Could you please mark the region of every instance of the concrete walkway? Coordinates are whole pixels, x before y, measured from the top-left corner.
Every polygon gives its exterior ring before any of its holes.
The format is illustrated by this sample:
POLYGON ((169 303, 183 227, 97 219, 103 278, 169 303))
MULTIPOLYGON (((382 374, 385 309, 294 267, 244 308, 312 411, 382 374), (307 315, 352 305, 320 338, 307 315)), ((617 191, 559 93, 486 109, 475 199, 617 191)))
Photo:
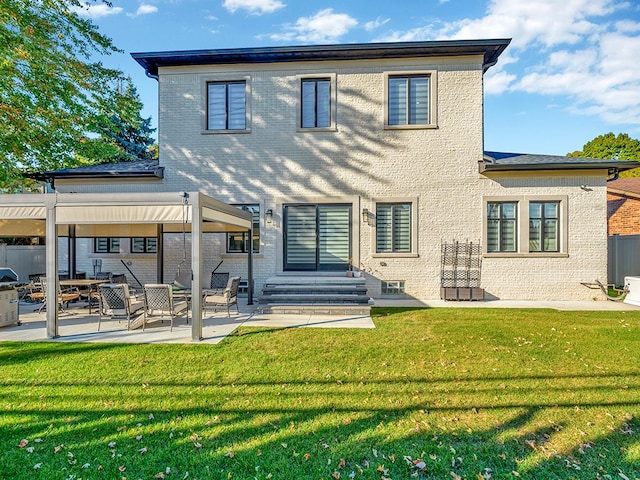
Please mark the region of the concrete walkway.
MULTIPOLYGON (((168 320, 163 323, 158 321, 148 324, 145 330, 126 331, 126 324, 117 320, 103 319, 101 331, 97 332, 98 318, 96 313, 89 315, 87 309, 81 306, 59 316, 59 338, 49 340, 46 335, 45 312, 37 313, 38 305, 20 302, 20 319, 23 324, 0 327, 0 341, 100 342, 109 343, 193 343, 191 339, 191 325, 186 323, 184 318, 179 319, 171 332, 168 320)), ((376 328, 369 315, 345 316, 341 315, 291 314, 255 314, 252 307, 241 301, 239 306, 240 314, 232 310, 231 317, 227 317, 226 311, 212 314, 208 312, 203 321, 203 340, 199 343, 210 344, 217 344, 241 326, 268 328, 376 328)), ((603 301, 546 301, 542 302, 501 300, 470 302, 454 302, 438 300, 427 301, 405 300, 387 300, 378 302, 377 306, 436 308, 546 308, 558 310, 607 311, 629 311, 640 310, 640 307, 619 302, 603 301)))

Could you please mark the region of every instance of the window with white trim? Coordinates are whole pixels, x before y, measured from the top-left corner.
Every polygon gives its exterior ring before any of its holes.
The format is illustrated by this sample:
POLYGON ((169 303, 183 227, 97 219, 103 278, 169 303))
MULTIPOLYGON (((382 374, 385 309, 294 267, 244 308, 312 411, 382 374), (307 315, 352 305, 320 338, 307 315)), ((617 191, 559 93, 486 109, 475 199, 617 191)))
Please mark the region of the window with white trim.
POLYGON ((411 203, 376 203, 376 253, 408 253, 412 251, 412 220, 411 203))
POLYGON ((247 124, 246 81, 242 80, 239 81, 217 81, 207 82, 207 116, 206 129, 214 131, 235 130, 246 130, 247 124))

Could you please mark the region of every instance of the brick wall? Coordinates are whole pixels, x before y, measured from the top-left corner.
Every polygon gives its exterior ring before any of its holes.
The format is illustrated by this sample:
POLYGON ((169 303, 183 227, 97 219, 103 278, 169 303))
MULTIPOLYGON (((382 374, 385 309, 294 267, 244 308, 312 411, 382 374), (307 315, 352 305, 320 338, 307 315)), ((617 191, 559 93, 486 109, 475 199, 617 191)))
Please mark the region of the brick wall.
POLYGON ((640 234, 640 199, 635 197, 625 195, 616 193, 608 192, 607 197, 608 223, 608 235, 612 235, 616 234, 623 235, 631 235, 640 234))
MULTIPOLYGON (((554 174, 481 176, 477 170, 483 154, 483 116, 482 61, 476 57, 368 61, 161 68, 159 84, 159 138, 161 163, 166 168, 163 182, 123 186, 130 191, 201 191, 228 203, 259 203, 261 208, 261 252, 255 256, 254 269, 257 293, 268 277, 283 273, 282 206, 288 202, 330 203, 345 200, 353 205, 352 248, 355 263, 364 266, 371 295, 380 296, 380 280, 405 280, 406 294, 419 299, 438 299, 440 282, 440 247, 442 241, 480 241, 483 236, 484 196, 506 195, 535 196, 564 195, 568 203, 568 250, 561 256, 522 255, 484 258, 481 283, 490 297, 513 299, 591 299, 594 294, 579 282, 606 279, 606 172, 576 172, 570 175, 554 174), (437 71, 437 128, 390 130, 384 128, 384 72, 437 71), (417 244, 412 255, 376 255, 372 227, 360 221, 362 207, 375 212, 374 199, 416 198, 413 215, 417 215, 417 244), (251 133, 231 134, 203 133, 206 82, 210 80, 248 78, 250 82, 251 133), (300 74, 336 75, 337 95, 336 131, 303 132, 296 129, 300 74), (274 209, 274 223, 264 223, 264 210, 274 209), (585 183, 591 187, 588 192, 579 187, 585 183)), ((225 253, 224 235, 212 235, 205 240, 205 277, 222 258, 222 270, 246 277, 246 256, 225 253)), ((182 258, 182 248, 166 248, 165 268, 168 277, 182 258)), ((109 191, 115 185, 97 182, 80 187, 92 191, 109 191)), ((150 275, 153 265, 147 261, 139 267, 150 275)))

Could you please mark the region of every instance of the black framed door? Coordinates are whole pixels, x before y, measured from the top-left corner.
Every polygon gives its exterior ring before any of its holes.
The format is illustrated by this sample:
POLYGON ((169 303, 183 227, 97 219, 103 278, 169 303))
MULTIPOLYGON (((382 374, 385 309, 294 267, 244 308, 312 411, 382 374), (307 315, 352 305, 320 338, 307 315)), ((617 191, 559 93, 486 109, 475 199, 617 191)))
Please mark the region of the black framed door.
POLYGON ((347 269, 351 255, 351 225, 352 207, 348 204, 298 204, 298 205, 284 205, 284 271, 343 271, 347 269))

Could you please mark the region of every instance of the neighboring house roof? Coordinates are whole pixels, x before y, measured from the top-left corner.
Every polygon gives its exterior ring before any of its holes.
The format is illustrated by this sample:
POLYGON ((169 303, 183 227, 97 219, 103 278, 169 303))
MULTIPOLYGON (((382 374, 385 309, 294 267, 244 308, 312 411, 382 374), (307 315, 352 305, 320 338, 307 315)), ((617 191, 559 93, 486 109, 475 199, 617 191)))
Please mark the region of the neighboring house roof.
POLYGON ((116 177, 120 178, 129 177, 139 178, 144 177, 164 178, 164 167, 160 166, 158 158, 150 160, 143 160, 113 163, 106 163, 88 166, 62 169, 50 171, 27 173, 25 176, 41 181, 52 182, 57 179, 98 178, 109 178, 116 177))
POLYGON ((144 68, 148 76, 157 77, 159 67, 197 65, 263 63, 308 61, 357 60, 393 58, 478 55, 484 55, 483 67, 485 71, 496 63, 499 56, 510 43, 510 39, 489 39, 487 40, 463 40, 383 43, 348 44, 244 48, 151 52, 131 53, 132 57, 144 68))
POLYGON ((630 197, 640 198, 640 178, 635 177, 633 178, 624 178, 618 179, 607 184, 607 191, 610 193, 618 194, 630 197))
POLYGON ((583 169, 607 169, 611 175, 621 171, 640 167, 640 161, 614 160, 546 155, 511 153, 485 151, 483 160, 480 163, 480 172, 513 171, 552 170, 583 169))

